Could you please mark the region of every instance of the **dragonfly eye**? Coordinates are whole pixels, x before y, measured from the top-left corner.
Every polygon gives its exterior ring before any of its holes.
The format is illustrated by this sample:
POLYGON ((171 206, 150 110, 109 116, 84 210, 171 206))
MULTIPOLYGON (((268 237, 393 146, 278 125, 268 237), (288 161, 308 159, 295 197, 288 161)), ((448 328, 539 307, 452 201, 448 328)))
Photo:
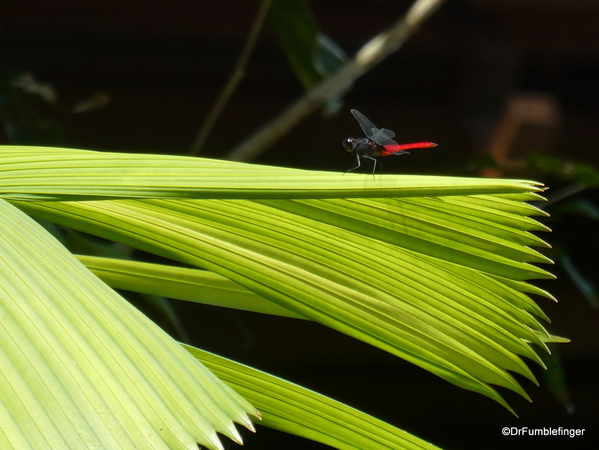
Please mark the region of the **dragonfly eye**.
POLYGON ((349 152, 353 152, 354 150, 354 143, 355 139, 351 138, 346 138, 343 142, 343 146, 345 150, 349 152))

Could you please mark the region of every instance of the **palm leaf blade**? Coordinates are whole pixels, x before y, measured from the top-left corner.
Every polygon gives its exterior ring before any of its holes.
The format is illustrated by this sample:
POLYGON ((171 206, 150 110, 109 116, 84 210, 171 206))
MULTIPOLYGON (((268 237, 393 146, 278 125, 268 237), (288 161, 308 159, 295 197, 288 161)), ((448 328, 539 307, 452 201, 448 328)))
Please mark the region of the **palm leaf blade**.
MULTIPOLYGON (((463 291, 458 303, 471 296, 468 280, 472 277, 484 278, 486 285, 493 284, 485 275, 467 266, 447 267, 449 262, 365 236, 356 242, 356 233, 336 227, 332 233, 327 223, 314 224, 312 220, 260 202, 214 200, 178 201, 158 201, 94 202, 74 204, 30 204, 25 207, 33 213, 71 226, 84 215, 92 217, 91 232, 178 260, 214 270, 285 308, 373 344, 426 368, 451 381, 497 399, 499 395, 486 384, 499 384, 527 396, 505 369, 515 370, 531 378, 531 374, 519 360, 498 349, 477 330, 462 323, 455 314, 441 313, 442 297, 433 295, 437 284, 449 283, 447 291, 463 291), (334 251, 328 251, 320 245, 324 240, 334 244, 334 251), (117 233, 126 222, 127 237, 117 233), (169 242, 169 251, 165 253, 160 242, 169 242), (495 355, 493 359, 487 359, 480 354, 495 355), (430 293, 421 290, 428 285, 430 293)), ((506 328, 501 337, 514 348, 519 347, 519 353, 535 358, 522 347, 521 339, 539 340, 526 326, 518 325, 518 319, 537 329, 541 325, 513 307, 510 315, 503 317, 506 328)), ((510 294, 508 287, 495 282, 496 293, 477 288, 490 309, 510 309, 501 296, 510 294)), ((496 331, 487 321, 487 333, 492 336, 496 331)))
POLYGON ((516 193, 523 196, 525 191, 542 191, 538 183, 514 180, 501 180, 422 176, 382 176, 376 181, 365 175, 321 172, 246 164, 228 161, 164 155, 125 154, 42 147, 0 146, 0 196, 13 200, 74 200, 118 198, 322 198, 423 196, 498 193, 516 193))
POLYGON ((320 322, 404 358, 459 385, 504 402, 490 384, 503 386, 527 396, 508 371, 534 378, 517 354, 539 361, 527 343, 544 344, 545 336, 552 341, 535 316, 545 316, 526 293, 541 293, 523 280, 553 277, 531 263, 549 261, 528 246, 545 244, 529 232, 545 229, 528 217, 541 213, 523 201, 540 200, 538 183, 515 180, 493 180, 416 176, 355 176, 169 156, 127 155, 35 148, 20 152, 10 148, 0 158, 0 168, 6 175, 0 185, 2 195, 33 215, 211 271, 300 316, 320 322), (23 202, 23 200, 42 200, 107 199, 102 201, 58 202, 23 202))
POLYGON ((366 448, 373 450, 403 449, 408 450, 436 450, 435 446, 352 408, 294 384, 265 373, 201 350, 188 346, 184 346, 188 351, 205 364, 216 374, 263 411, 263 425, 320 442, 342 450, 357 450, 366 448))
POLYGON ((185 300, 218 306, 276 315, 285 317, 304 318, 269 301, 222 276, 208 271, 118 259, 77 255, 78 259, 89 269, 112 288, 129 290, 135 292, 158 295, 179 300, 185 300))
POLYGON ((4 201, 0 201, 2 237, 0 241, 0 272, 2 291, 2 372, 6 389, 0 390, 1 402, 13 416, 15 427, 6 436, 14 448, 161 448, 184 449, 195 448, 199 442, 211 449, 222 449, 217 432, 239 441, 239 437, 232 420, 251 426, 246 413, 255 413, 254 409, 227 387, 220 386, 209 371, 186 356, 179 346, 136 310, 94 277, 40 227, 4 201), (27 445, 14 447, 24 439, 27 445))

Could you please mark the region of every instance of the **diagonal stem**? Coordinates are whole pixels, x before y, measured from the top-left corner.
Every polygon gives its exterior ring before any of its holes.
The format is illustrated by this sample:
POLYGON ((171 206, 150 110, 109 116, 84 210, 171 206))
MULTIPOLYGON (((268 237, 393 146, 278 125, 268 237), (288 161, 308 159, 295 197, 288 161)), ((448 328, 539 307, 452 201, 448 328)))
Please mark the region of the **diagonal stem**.
POLYGON ((326 79, 290 106, 282 113, 229 153, 228 159, 238 161, 247 161, 252 160, 272 145, 299 123, 308 115, 317 109, 328 99, 349 89, 354 81, 398 49, 416 30, 446 0, 416 0, 408 12, 387 30, 376 36, 360 49, 354 58, 333 75, 326 79))
POLYGON ((193 156, 198 154, 231 96, 245 74, 245 68, 252 52, 263 25, 272 0, 263 0, 244 47, 239 57, 234 69, 225 85, 221 91, 210 112, 196 138, 189 153, 193 156))

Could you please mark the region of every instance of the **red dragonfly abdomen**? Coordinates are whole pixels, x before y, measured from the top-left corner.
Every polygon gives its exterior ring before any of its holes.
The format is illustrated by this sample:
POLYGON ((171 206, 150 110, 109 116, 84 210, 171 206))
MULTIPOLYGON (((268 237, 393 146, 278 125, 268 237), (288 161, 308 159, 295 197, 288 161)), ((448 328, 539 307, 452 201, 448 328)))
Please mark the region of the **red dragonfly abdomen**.
POLYGON ((428 142, 417 142, 419 143, 403 144, 392 144, 384 145, 381 151, 381 156, 387 156, 411 149, 428 148, 436 147, 437 145, 436 143, 428 142))

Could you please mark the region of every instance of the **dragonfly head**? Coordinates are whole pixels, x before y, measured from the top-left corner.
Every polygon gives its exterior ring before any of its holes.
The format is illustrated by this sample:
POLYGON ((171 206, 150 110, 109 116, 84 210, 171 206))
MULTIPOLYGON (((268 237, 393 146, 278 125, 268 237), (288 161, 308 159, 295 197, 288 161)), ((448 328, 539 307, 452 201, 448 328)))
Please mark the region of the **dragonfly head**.
POLYGON ((355 151, 355 145, 356 139, 354 138, 346 138, 343 142, 343 146, 346 151, 350 152, 350 153, 355 151))

